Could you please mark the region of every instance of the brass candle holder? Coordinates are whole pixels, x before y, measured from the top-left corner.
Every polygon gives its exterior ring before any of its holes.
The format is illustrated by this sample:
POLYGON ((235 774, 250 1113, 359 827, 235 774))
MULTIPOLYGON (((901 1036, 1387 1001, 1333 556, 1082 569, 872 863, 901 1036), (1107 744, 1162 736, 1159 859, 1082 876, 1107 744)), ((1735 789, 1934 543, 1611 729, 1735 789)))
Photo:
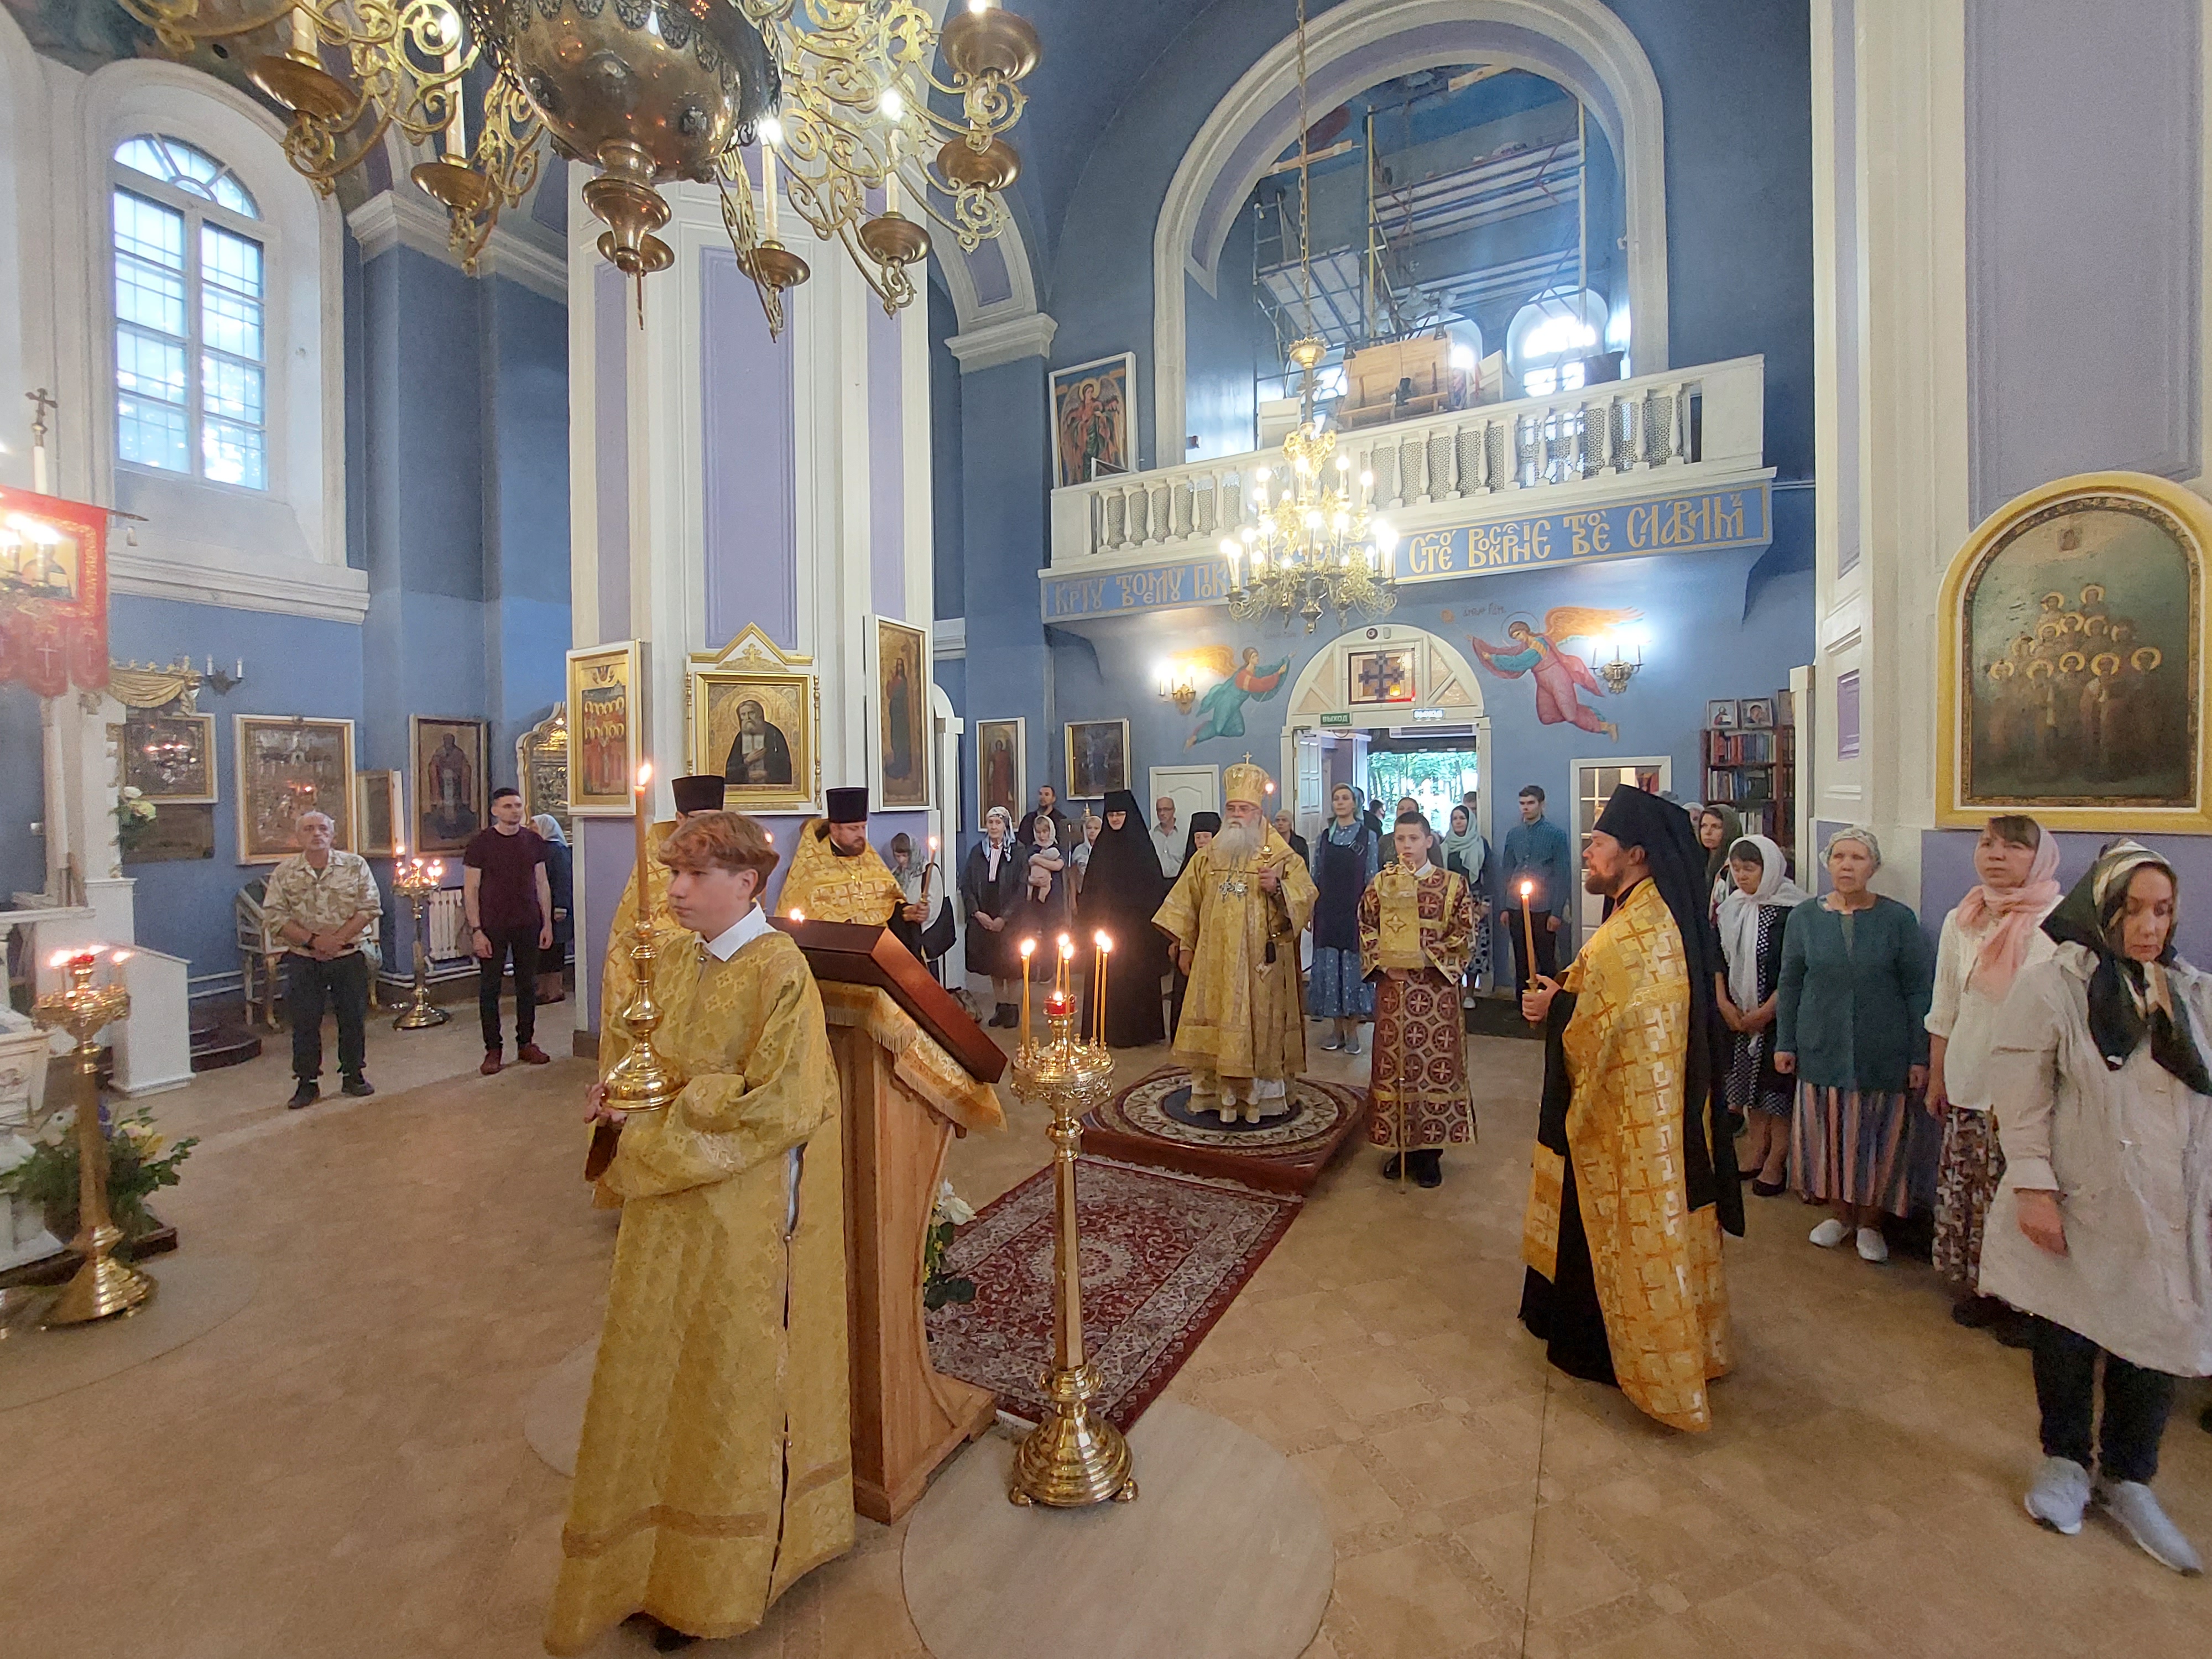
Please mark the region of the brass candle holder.
POLYGON ((451 1018, 447 1011, 431 1004, 428 994, 428 953, 426 932, 426 908, 429 896, 442 888, 443 860, 426 861, 418 856, 408 859, 396 857, 392 878, 393 891, 410 904, 413 940, 413 996, 411 1003, 393 1019, 394 1029, 404 1030, 424 1029, 443 1024, 451 1018))
POLYGON ((1128 1444, 1113 1424, 1091 1412, 1089 1403, 1100 1392, 1097 1374, 1087 1363, 1084 1344, 1075 1171, 1082 1139, 1080 1115, 1105 1100, 1110 1090, 1112 1060, 1103 1041, 1085 1044, 1076 1036, 1077 1006, 1073 992, 1058 985, 1046 1001, 1047 1040, 1031 1044, 1025 1024, 1011 1074, 1018 1097, 1043 1103, 1051 1109, 1056 1192, 1055 1239, 1055 1334, 1053 1366, 1043 1380, 1049 1405, 1047 1415, 1017 1446, 1009 1498, 1015 1504, 1076 1509, 1110 1499, 1127 1503, 1139 1495, 1128 1444))
MULTIPOLYGON (((80 1162, 79 1227, 70 1247, 84 1260, 40 1321, 46 1328, 87 1323, 136 1310, 155 1293, 155 1281, 112 1255, 123 1236, 108 1207, 108 1144, 100 1121, 99 1050, 94 1038, 107 1025, 129 1016, 130 994, 121 983, 94 984, 105 947, 91 946, 63 954, 52 964, 67 969, 69 988, 41 995, 33 1006, 33 1019, 41 1028, 66 1030, 76 1041, 74 1059, 75 1127, 80 1162)), ((118 951, 110 958, 119 964, 129 954, 118 951)))

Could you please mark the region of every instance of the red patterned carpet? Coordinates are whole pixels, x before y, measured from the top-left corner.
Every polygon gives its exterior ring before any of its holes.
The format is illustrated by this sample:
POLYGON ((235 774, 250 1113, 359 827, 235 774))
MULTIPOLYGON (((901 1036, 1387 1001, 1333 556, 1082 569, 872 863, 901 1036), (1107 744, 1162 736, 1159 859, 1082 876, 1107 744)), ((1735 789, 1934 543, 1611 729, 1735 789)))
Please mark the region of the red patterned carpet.
MULTIPOLYGON (((1141 1167, 1085 1156, 1078 1166, 1078 1199, 1086 1347, 1103 1387, 1094 1407, 1126 1431, 1166 1386, 1286 1231, 1304 1201, 1295 1195, 1256 1190, 1226 1180, 1141 1167)), ((949 1305, 927 1316, 931 1351, 939 1370, 996 1391, 1002 1410, 1034 1422, 1045 1410, 1039 1377, 1051 1364, 1053 1319, 1054 1192, 1049 1165, 986 1207, 959 1233, 947 1253, 946 1269, 976 1283, 973 1303, 949 1305)))

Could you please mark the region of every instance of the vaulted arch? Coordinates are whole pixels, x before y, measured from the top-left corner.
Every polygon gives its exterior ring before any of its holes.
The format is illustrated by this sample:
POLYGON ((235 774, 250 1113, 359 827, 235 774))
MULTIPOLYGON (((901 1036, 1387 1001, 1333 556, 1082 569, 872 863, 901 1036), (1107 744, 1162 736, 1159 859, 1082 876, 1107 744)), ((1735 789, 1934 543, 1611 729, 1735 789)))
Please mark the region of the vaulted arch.
MULTIPOLYGON (((1639 374, 1667 367, 1668 310, 1662 108, 1656 76, 1632 32, 1600 0, 1344 0, 1308 26, 1310 108, 1324 111, 1370 85, 1419 69, 1465 61, 1507 64, 1550 78, 1582 100, 1620 161, 1626 206, 1632 359, 1639 374)), ((1162 454, 1172 453, 1185 422, 1185 276, 1212 291, 1220 252, 1241 205, 1273 161, 1297 136, 1297 52, 1295 39, 1285 39, 1261 58, 1221 100, 1186 151, 1161 206, 1153 247, 1155 434, 1162 454)))

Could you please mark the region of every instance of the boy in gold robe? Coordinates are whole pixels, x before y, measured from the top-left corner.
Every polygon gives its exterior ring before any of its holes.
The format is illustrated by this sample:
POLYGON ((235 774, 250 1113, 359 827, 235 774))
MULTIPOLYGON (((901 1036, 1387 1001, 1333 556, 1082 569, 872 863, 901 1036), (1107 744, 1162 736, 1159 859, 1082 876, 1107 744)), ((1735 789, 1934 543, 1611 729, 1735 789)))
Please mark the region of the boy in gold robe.
POLYGON ((1261 1121, 1288 1111, 1287 1084, 1303 1067, 1304 1051, 1298 940, 1318 896, 1311 875, 1265 819, 1267 774, 1249 761, 1226 769, 1224 823, 1210 843, 1192 854, 1152 921, 1170 939, 1188 985, 1173 1042, 1174 1057, 1191 1071, 1194 1108, 1216 1110, 1223 1122, 1261 1121))
MULTIPOLYGON (((654 823, 650 829, 652 859, 647 869, 650 914, 657 932, 666 933, 678 928, 667 904, 671 872, 658 858, 669 836, 687 820, 703 812, 720 812, 726 798, 726 781, 715 775, 696 775, 673 778, 670 784, 677 811, 672 821, 654 823)), ((607 937, 601 975, 601 1031, 606 1030, 631 1000, 635 987, 630 956, 637 909, 636 876, 634 869, 626 880, 607 937)))
POLYGON ((1443 1147, 1472 1141, 1475 1130, 1465 1057, 1465 1034, 1459 988, 1475 929, 1474 904, 1464 877, 1428 861, 1433 837, 1426 818, 1416 811, 1400 816, 1393 835, 1397 860, 1379 872, 1362 895, 1357 915, 1363 972, 1376 984, 1375 1035, 1369 1094, 1370 1144, 1392 1149, 1382 1171, 1388 1181, 1409 1176, 1426 1189, 1440 1185, 1443 1147))
MULTIPOLYGON (((682 824, 663 847, 672 915, 696 939, 671 939, 655 969, 655 994, 666 1013, 654 1045, 684 1086, 666 1109, 632 1115, 604 1180, 625 1201, 545 1644, 551 1654, 577 1654, 614 1623, 641 1613, 656 1622, 656 1648, 744 1632, 804 1573, 847 1551, 854 1541, 838 1086, 819 994, 799 947, 770 924, 756 898, 777 859, 761 828, 737 813, 711 813, 682 824)), ((631 1037, 617 1016, 602 1035, 602 1076, 629 1049, 631 1037)), ((594 1115, 620 1121, 596 1084, 590 1097, 594 1115)))
POLYGON ((1547 1024, 1547 1071, 1524 1230, 1526 1275, 1520 1318, 1562 1370, 1619 1387, 1641 1411, 1675 1428, 1702 1431, 1711 1425, 1707 1382, 1729 1369, 1731 1344, 1719 1235, 1743 1232, 1742 1203, 1722 1092, 1726 1053, 1714 996, 1722 959, 1706 909, 1705 856, 1680 808, 1628 784, 1611 796, 1583 852, 1585 890, 1607 897, 1609 913, 1560 981, 1539 975, 1522 998, 1524 1017, 1547 1024))

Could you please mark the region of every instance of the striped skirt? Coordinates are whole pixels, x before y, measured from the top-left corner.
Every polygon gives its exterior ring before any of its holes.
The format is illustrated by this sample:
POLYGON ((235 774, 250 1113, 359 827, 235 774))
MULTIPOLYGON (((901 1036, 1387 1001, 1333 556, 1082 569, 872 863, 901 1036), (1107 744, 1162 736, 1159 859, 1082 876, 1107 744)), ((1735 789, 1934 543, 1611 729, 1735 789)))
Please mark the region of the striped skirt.
POLYGON ((1811 1202, 1874 1207, 1902 1218, 1909 1212, 1908 1157, 1911 1097, 1905 1093, 1849 1090, 1799 1083, 1789 1161, 1792 1188, 1811 1202))

